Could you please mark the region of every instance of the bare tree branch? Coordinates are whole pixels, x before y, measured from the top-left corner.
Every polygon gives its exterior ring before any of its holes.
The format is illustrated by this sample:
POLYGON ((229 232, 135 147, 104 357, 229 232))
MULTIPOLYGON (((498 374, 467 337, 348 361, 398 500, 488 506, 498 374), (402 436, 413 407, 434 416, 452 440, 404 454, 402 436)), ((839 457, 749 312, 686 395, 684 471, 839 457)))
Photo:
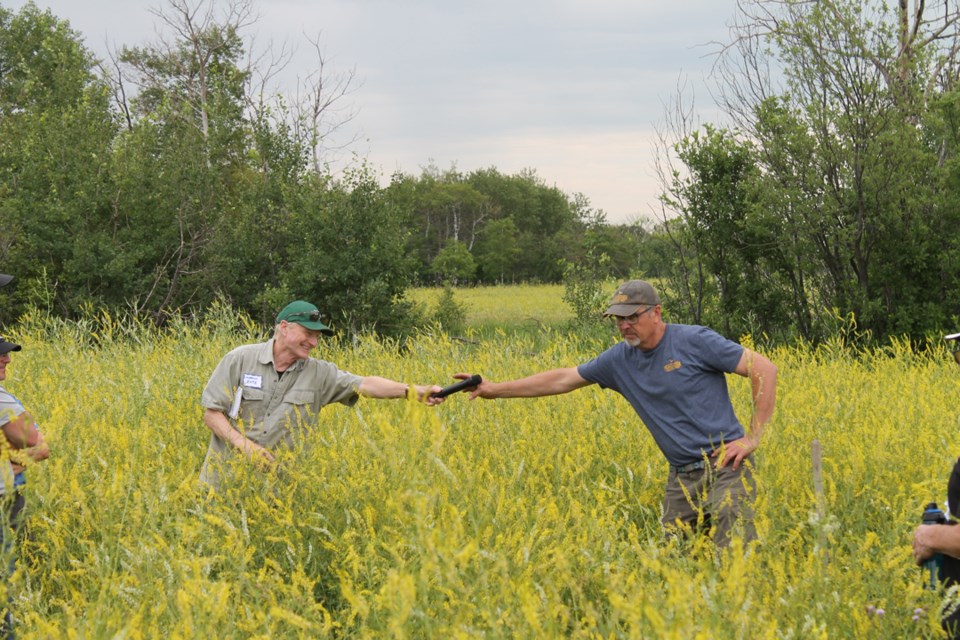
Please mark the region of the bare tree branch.
POLYGON ((358 137, 356 134, 339 145, 332 147, 326 145, 333 132, 341 130, 355 118, 357 111, 351 106, 347 105, 341 108, 341 104, 348 95, 357 89, 355 67, 339 74, 332 74, 327 71, 327 59, 320 45, 320 35, 309 40, 316 54, 316 69, 305 78, 298 82, 295 121, 305 126, 305 130, 299 131, 311 152, 314 170, 321 172, 321 152, 325 149, 343 149, 355 143, 358 137))

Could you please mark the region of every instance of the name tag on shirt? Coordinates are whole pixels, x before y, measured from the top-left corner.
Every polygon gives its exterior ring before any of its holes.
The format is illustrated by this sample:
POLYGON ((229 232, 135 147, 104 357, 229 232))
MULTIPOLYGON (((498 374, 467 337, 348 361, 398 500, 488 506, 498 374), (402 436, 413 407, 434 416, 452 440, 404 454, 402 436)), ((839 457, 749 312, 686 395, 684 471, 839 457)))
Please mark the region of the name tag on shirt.
POLYGON ((262 376, 254 374, 244 373, 242 380, 242 386, 249 388, 256 389, 262 389, 262 376))

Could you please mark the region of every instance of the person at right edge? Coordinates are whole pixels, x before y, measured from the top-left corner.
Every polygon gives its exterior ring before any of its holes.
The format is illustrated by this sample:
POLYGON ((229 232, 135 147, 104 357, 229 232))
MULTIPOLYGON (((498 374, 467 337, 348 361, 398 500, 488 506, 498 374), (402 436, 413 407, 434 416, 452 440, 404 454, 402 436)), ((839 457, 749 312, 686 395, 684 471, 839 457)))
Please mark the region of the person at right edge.
MULTIPOLYGON (((604 314, 614 319, 623 341, 580 366, 549 370, 520 379, 497 383, 485 379, 472 391, 471 398, 538 397, 566 393, 594 383, 624 395, 643 422, 670 465, 663 502, 662 524, 669 537, 688 530, 711 533, 718 547, 728 547, 736 524, 742 519, 744 542, 756 538, 753 522, 753 454, 775 409, 777 367, 767 358, 704 327, 663 322, 659 293, 647 282, 634 279, 619 286, 604 314), (749 429, 746 433, 731 404, 725 374, 732 373, 751 379, 753 403, 749 429)), ((467 374, 460 374, 456 378, 467 379, 467 374)))
MULTIPOLYGON (((960 584, 960 525, 953 523, 953 526, 934 524, 921 524, 915 530, 913 540, 913 555, 917 564, 921 566, 927 561, 933 559, 937 554, 941 554, 937 576, 941 586, 946 589, 960 584)), ((948 482, 947 501, 947 508, 953 518, 960 518, 960 458, 955 464, 948 482)), ((946 603, 940 622, 950 639, 960 640, 960 602, 946 603)))

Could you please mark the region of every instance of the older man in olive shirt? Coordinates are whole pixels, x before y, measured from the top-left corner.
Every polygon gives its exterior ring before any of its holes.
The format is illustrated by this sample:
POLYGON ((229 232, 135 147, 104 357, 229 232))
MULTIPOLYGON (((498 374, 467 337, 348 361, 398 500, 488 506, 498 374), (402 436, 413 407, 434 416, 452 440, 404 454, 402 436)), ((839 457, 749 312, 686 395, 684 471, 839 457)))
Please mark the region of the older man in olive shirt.
MULTIPOLYGON (((222 467, 235 449, 243 452, 249 459, 269 465, 274 461, 272 450, 278 447, 292 447, 301 432, 317 423, 319 412, 326 405, 336 402, 351 406, 362 396, 385 399, 406 397, 410 388, 407 384, 375 376, 360 376, 339 369, 332 363, 310 357, 310 352, 317 346, 320 335, 329 335, 333 332, 322 322, 317 307, 306 301, 294 301, 277 315, 274 338, 264 343, 241 346, 228 353, 217 366, 203 391, 201 403, 205 408, 204 421, 212 433, 200 480, 216 488, 220 485, 222 467)), ((416 396, 433 405, 443 401, 430 395, 441 390, 439 386, 415 385, 416 396)))

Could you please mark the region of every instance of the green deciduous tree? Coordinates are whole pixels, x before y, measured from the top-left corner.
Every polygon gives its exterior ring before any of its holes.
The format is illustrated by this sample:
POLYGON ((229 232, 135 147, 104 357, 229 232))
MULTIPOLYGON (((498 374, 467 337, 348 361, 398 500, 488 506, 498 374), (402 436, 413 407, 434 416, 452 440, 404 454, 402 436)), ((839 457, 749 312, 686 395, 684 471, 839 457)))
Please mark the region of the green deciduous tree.
POLYGON ((341 182, 310 181, 301 192, 296 208, 300 213, 292 225, 292 243, 285 261, 283 287, 291 296, 311 300, 322 307, 338 327, 355 333, 364 330, 376 330, 390 334, 409 330, 413 305, 403 297, 413 278, 414 263, 405 253, 404 249, 409 229, 410 212, 398 208, 389 191, 379 186, 373 173, 364 166, 347 172, 341 182))
POLYGON ((558 282, 563 274, 558 260, 578 254, 584 228, 579 219, 576 201, 554 187, 547 187, 531 170, 509 177, 490 167, 464 175, 454 169, 443 172, 430 166, 418 177, 395 175, 391 185, 391 197, 406 204, 412 211, 411 223, 416 231, 410 237, 409 251, 419 258, 419 277, 428 282, 432 276, 431 264, 450 241, 463 242, 478 266, 480 280, 490 283, 508 280, 534 280, 558 282))
POLYGON ((487 283, 501 283, 514 281, 516 276, 516 267, 520 252, 517 235, 518 231, 516 225, 511 217, 506 217, 488 222, 483 229, 474 250, 478 268, 481 278, 487 283))
POLYGON ((743 2, 734 42, 720 59, 722 104, 733 125, 721 139, 710 126, 699 132, 684 131, 674 150, 686 166, 667 181, 678 198, 664 200, 681 213, 682 223, 667 226, 685 243, 686 283, 697 283, 692 289, 716 301, 721 324, 730 332, 752 327, 777 334, 816 338, 830 330, 831 309, 854 316, 861 330, 876 337, 904 333, 919 338, 945 322, 943 284, 956 278, 939 239, 956 227, 956 214, 943 202, 943 139, 928 126, 930 104, 943 89, 954 84, 958 33, 956 8, 945 4, 939 13, 921 3, 908 12, 905 1, 890 9, 886 3, 841 0, 764 2, 743 2))
POLYGON ((681 212, 679 224, 673 224, 673 237, 685 246, 677 253, 686 264, 677 273, 692 276, 675 289, 687 295, 682 299, 688 312, 699 314, 697 320, 720 328, 725 334, 734 336, 746 333, 781 334, 787 310, 784 284, 781 278, 781 257, 777 250, 778 217, 770 209, 758 206, 755 192, 760 178, 752 146, 737 142, 731 134, 708 125, 701 131, 696 131, 678 144, 676 153, 688 170, 684 175, 676 175, 671 189, 672 205, 681 212), (708 304, 707 298, 716 298, 716 306, 708 304))
POLYGON ((493 214, 490 198, 465 181, 463 176, 453 169, 442 173, 434 167, 428 167, 414 183, 413 215, 412 222, 419 231, 411 240, 411 249, 419 253, 423 266, 423 276, 430 273, 432 263, 450 242, 462 242, 468 251, 472 250, 483 227, 493 214))
POLYGON ((449 282, 455 285, 471 281, 476 275, 476 263, 466 244, 453 239, 440 251, 431 263, 432 272, 443 282, 449 282))
POLYGON ((225 286, 211 267, 211 257, 223 249, 216 242, 222 219, 242 201, 243 174, 259 170, 250 166, 248 150, 252 145, 245 115, 245 85, 247 73, 241 66, 245 48, 238 31, 249 22, 249 4, 228 4, 225 17, 217 20, 210 5, 202 2, 193 6, 182 0, 170 0, 166 9, 155 12, 173 37, 151 45, 122 49, 117 82, 129 81, 138 89, 126 111, 130 114, 129 129, 118 141, 119 206, 130 217, 123 240, 128 249, 123 258, 133 275, 127 297, 135 310, 160 315, 174 309, 185 309, 210 303, 215 292, 225 286))
POLYGON ((534 171, 526 171, 516 175, 506 176, 493 169, 485 169, 474 172, 467 177, 467 182, 492 201, 496 213, 495 218, 511 218, 517 230, 516 245, 518 250, 514 264, 515 277, 520 280, 536 280, 560 282, 564 274, 560 261, 567 256, 577 236, 573 233, 579 222, 571 199, 557 188, 545 185, 534 171))
MULTIPOLYGON (((93 58, 80 43, 80 38, 66 23, 28 3, 17 15, 0 7, 0 237, 0 254, 5 272, 16 273, 21 283, 42 278, 57 289, 51 301, 54 310, 65 313, 75 311, 85 300, 106 298, 117 280, 100 266, 102 253, 114 251, 112 235, 118 223, 111 172, 111 142, 117 126, 109 110, 108 89, 95 75, 93 58)), ((14 300, 3 316, 14 317, 24 304, 23 294, 31 288, 25 286, 14 291, 14 300)))

